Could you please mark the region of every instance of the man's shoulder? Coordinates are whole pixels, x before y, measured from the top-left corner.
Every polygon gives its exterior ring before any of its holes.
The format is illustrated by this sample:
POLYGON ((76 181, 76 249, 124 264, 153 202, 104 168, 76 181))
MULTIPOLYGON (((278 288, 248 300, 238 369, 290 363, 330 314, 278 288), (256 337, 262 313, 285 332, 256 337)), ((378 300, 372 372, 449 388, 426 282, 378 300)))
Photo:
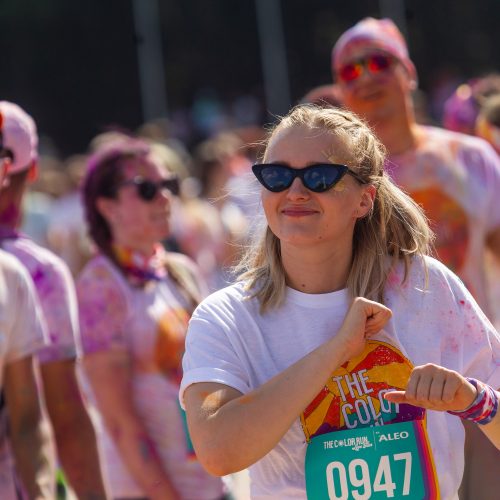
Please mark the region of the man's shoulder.
POLYGON ((4 250, 0 250, 0 271, 2 275, 6 278, 10 278, 18 276, 25 276, 26 272, 25 268, 19 260, 15 256, 4 250))
POLYGON ((42 246, 28 238, 21 237, 16 239, 8 240, 4 243, 4 249, 9 253, 15 256, 32 274, 38 270, 42 269, 52 275, 69 274, 69 269, 63 259, 50 250, 42 246))
POLYGON ((425 150, 427 145, 437 145, 446 149, 451 148, 458 150, 463 150, 476 151, 480 153, 488 153, 491 148, 487 141, 481 138, 458 132, 452 131, 442 128, 434 126, 420 126, 424 140, 420 142, 422 150, 425 150))

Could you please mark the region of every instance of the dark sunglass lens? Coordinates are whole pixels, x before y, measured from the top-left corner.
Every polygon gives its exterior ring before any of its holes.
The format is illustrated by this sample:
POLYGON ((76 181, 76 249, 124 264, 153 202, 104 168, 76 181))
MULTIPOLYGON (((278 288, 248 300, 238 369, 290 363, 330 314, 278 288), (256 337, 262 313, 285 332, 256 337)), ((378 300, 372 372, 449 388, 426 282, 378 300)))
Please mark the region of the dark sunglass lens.
POLYGON ((348 64, 343 66, 339 71, 339 76, 341 80, 346 81, 351 81, 357 79, 361 75, 362 69, 361 64, 348 64))
POLYGON ((141 181, 137 183, 138 192, 141 198, 146 201, 150 201, 153 200, 157 193, 158 189, 156 184, 150 181, 141 181))
POLYGON ((261 171, 261 175, 262 181, 265 187, 270 190, 278 192, 289 188, 293 181, 293 177, 291 171, 284 167, 278 165, 276 166, 270 166, 265 168, 261 171))
POLYGON ((390 58, 384 55, 374 55, 368 58, 367 63, 368 69, 372 72, 377 72, 386 70, 390 66, 391 62, 390 58))
POLYGON ((341 175, 341 171, 333 165, 323 165, 314 167, 305 172, 304 177, 304 184, 309 189, 316 192, 323 192, 329 189, 337 182, 341 175))

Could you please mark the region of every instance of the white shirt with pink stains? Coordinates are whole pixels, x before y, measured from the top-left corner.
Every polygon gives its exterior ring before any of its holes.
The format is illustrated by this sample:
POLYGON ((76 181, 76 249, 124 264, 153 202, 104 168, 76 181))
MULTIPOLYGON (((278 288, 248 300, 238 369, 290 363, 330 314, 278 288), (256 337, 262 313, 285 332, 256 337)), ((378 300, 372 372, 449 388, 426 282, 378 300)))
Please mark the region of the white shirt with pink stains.
MULTIPOLYGON (((107 257, 100 255, 91 260, 83 270, 77 282, 82 341, 84 355, 111 350, 125 350, 129 353, 132 367, 131 384, 131 397, 136 409, 168 475, 182 498, 212 500, 222 496, 222 481, 206 473, 189 449, 178 399, 178 393, 181 376, 181 362, 189 317, 186 301, 168 276, 156 282, 151 282, 144 288, 132 287, 121 273, 107 257)), ((107 482, 110 487, 113 498, 143 498, 144 493, 134 480, 121 459, 117 448, 100 415, 89 384, 86 384, 97 434, 100 454, 107 482)), ((190 265, 186 257, 178 255, 179 259, 190 265)))
POLYGON ((487 142, 478 138, 438 128, 421 126, 422 135, 416 146, 403 154, 390 156, 386 163, 386 168, 393 180, 423 207, 436 234, 435 245, 439 259, 461 278, 490 320, 498 319, 500 325, 500 302, 492 303, 492 295, 489 291, 484 260, 485 241, 489 232, 500 229, 500 208, 498 196, 500 192, 500 158, 487 142))
POLYGON ((61 258, 26 237, 21 237, 3 240, 2 245, 5 251, 15 256, 23 264, 30 274, 35 287, 47 328, 50 344, 38 352, 38 358, 41 363, 59 361, 76 358, 80 350, 78 314, 78 309, 75 289, 72 277, 67 266, 61 258))

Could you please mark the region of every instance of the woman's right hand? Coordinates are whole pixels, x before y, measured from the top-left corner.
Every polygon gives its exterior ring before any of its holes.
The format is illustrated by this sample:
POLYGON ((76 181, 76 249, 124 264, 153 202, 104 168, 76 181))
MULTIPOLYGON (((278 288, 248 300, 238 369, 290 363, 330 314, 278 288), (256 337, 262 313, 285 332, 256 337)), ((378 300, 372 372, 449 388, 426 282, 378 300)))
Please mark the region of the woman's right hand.
POLYGON ((365 347, 366 340, 381 330, 386 324, 392 316, 392 311, 385 306, 377 302, 361 297, 357 297, 353 301, 347 313, 343 323, 339 331, 335 337, 335 342, 340 342, 346 353, 346 361, 362 353, 365 347))

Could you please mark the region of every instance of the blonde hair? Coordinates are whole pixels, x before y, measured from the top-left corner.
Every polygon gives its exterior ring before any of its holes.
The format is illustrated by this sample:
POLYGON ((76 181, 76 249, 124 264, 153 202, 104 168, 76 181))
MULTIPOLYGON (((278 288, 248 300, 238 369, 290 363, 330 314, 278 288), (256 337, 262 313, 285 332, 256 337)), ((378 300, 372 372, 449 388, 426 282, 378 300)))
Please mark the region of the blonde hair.
MULTIPOLYGON (((267 139, 265 156, 270 143, 279 131, 296 126, 301 126, 330 133, 342 141, 351 156, 350 166, 366 183, 377 187, 373 208, 367 216, 358 220, 354 228, 352 265, 347 280, 347 287, 352 297, 360 296, 384 302, 384 290, 390 268, 401 259, 404 263, 404 282, 407 278, 412 258, 429 254, 433 236, 421 207, 393 183, 384 170, 386 150, 365 122, 349 111, 337 108, 322 108, 308 104, 295 106, 271 131, 267 139)), ((286 275, 281 259, 280 242, 267 225, 263 234, 249 247, 236 268, 238 278, 246 282, 246 289, 259 299, 262 311, 280 305, 285 297, 286 275)))

